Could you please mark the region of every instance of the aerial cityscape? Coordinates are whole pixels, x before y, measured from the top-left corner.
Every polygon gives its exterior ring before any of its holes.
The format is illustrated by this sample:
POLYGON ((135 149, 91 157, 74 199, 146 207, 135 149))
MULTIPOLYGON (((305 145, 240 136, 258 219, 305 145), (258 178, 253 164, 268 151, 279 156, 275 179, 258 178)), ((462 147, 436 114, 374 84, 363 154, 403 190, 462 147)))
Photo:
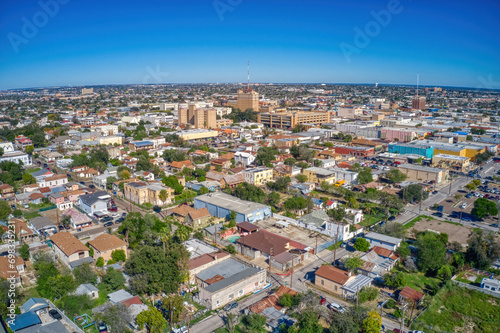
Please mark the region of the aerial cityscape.
POLYGON ((297 333, 446 333, 500 332, 500 27, 500 2, 467 3, 396 0, 377 2, 222 0, 181 2, 167 1, 132 2, 47 0, 35 1, 6 1, 0 4, 0 187, 0 333, 163 333, 297 333))

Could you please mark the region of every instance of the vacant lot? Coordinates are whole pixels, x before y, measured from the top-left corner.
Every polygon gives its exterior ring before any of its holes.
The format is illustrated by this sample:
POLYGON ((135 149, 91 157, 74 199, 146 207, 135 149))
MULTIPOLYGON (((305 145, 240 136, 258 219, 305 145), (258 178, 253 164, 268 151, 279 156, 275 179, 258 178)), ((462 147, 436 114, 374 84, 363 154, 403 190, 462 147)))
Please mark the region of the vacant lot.
POLYGON ((461 244, 466 245, 468 240, 471 229, 467 227, 462 226, 436 220, 429 220, 423 219, 416 223, 413 227, 409 229, 409 234, 411 234, 411 230, 423 231, 430 230, 448 234, 449 238, 449 242, 457 241, 461 244))
POLYGON ((466 333, 481 332, 490 333, 497 332, 500 325, 500 310, 499 299, 479 292, 459 287, 449 282, 449 284, 440 290, 437 295, 433 298, 429 307, 412 325, 412 329, 418 329, 427 332, 433 331, 438 332, 462 332, 466 333))

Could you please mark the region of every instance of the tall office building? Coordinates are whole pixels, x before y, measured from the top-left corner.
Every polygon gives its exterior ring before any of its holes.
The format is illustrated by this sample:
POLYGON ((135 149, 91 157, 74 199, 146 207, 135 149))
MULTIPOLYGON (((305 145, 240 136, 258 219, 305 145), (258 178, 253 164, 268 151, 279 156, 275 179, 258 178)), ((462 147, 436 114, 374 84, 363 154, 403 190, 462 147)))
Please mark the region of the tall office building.
POLYGON ((426 107, 426 97, 420 96, 416 95, 418 96, 414 96, 412 100, 412 107, 413 109, 424 110, 426 107))
POLYGON ((277 128, 288 128, 292 129, 296 126, 300 124, 308 124, 313 125, 320 126, 325 123, 330 123, 330 112, 283 112, 281 113, 259 113, 257 122, 261 123, 268 127, 277 128))

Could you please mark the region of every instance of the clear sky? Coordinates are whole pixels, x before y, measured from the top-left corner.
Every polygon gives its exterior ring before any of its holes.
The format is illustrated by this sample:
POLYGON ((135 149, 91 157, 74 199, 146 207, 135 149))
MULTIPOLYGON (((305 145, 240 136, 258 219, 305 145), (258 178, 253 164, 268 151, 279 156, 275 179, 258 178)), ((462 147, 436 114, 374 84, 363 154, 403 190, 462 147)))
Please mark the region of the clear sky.
POLYGON ((203 0, 133 0, 0 0, 0 89, 72 85, 163 83, 246 82, 247 60, 251 61, 251 82, 296 83, 352 83, 415 84, 419 72, 421 85, 476 87, 491 85, 500 89, 500 1, 428 0, 375 1, 321 0, 203 0))

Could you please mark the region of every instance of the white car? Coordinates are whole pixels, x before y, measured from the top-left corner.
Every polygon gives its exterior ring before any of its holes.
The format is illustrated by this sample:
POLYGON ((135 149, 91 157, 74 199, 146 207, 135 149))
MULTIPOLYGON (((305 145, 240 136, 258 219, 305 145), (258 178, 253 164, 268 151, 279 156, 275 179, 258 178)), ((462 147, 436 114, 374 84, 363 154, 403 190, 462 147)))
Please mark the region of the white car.
POLYGON ((114 218, 118 218, 122 215, 118 213, 115 213, 110 216, 114 218))
POLYGON ((327 306, 331 309, 337 312, 341 313, 345 313, 345 308, 344 308, 340 305, 336 303, 331 303, 327 306))
POLYGON ((474 195, 477 197, 479 197, 480 196, 479 192, 476 192, 474 195))
POLYGON ((27 209, 29 208, 29 205, 28 204, 24 204, 24 208, 27 209))
POLYGON ((463 203, 460 207, 463 209, 465 209, 467 207, 466 203, 463 203))

